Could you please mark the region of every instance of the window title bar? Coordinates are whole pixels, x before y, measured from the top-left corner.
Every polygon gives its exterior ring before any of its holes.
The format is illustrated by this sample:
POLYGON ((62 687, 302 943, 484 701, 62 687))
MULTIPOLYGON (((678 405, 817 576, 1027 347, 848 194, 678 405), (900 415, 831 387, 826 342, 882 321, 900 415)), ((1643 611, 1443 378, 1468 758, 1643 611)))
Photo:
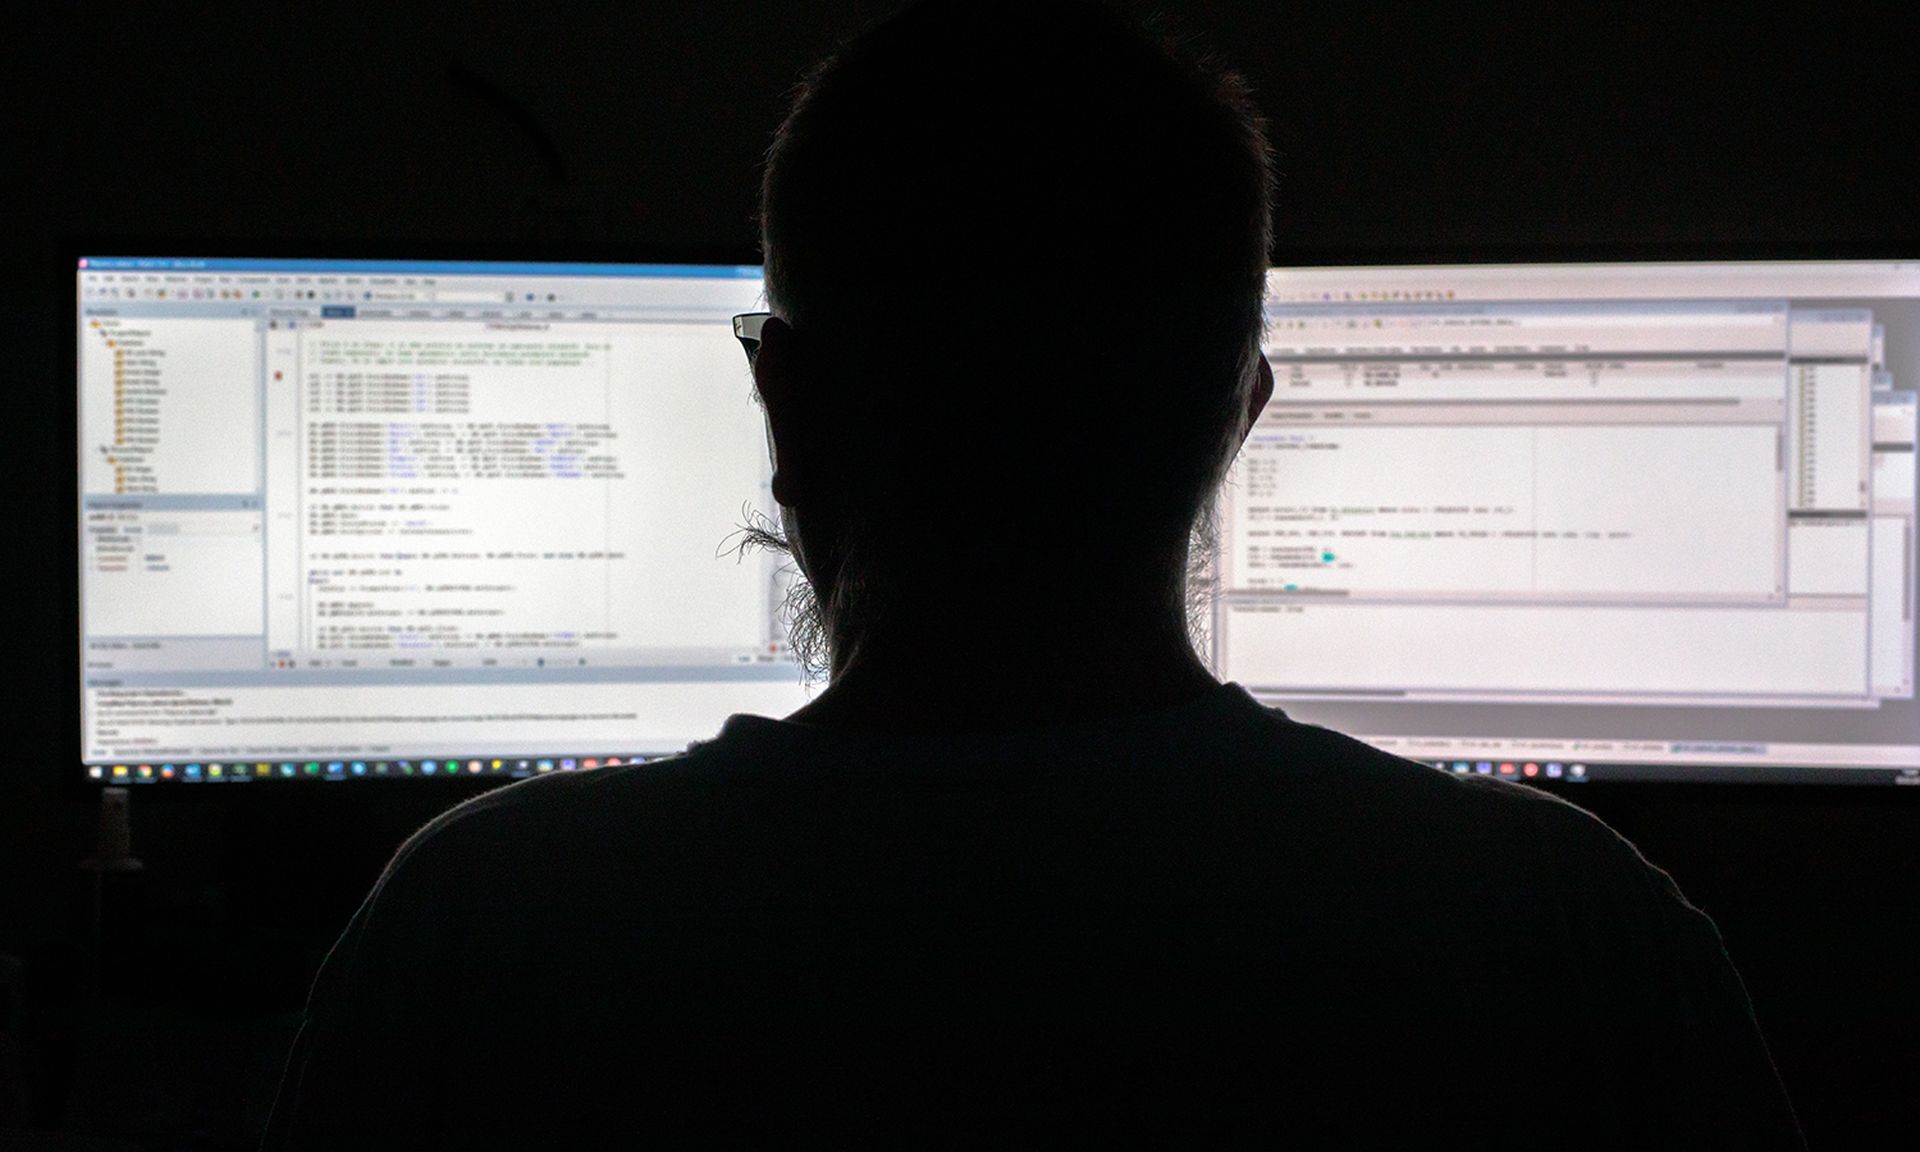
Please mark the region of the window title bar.
POLYGON ((81 271, 301 272, 436 275, 643 277, 758 279, 763 274, 760 266, 724 264, 673 264, 322 259, 264 258, 191 258, 88 256, 77 260, 81 271))

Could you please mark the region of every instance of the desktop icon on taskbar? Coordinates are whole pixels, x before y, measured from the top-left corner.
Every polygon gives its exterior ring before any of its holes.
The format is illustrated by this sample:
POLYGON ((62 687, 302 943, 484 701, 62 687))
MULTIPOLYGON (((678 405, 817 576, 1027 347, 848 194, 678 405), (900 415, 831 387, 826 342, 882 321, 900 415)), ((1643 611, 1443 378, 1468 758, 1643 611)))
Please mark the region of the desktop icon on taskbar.
POLYGON ((194 783, 241 782, 259 779, 315 779, 331 781, 376 778, 406 778, 462 775, 467 776, 526 778, 536 775, 645 764, 650 758, 636 753, 590 757, 533 757, 508 759, 488 756, 414 760, 338 760, 299 762, 197 762, 181 764, 88 764, 88 779, 105 783, 146 783, 173 782, 194 783))

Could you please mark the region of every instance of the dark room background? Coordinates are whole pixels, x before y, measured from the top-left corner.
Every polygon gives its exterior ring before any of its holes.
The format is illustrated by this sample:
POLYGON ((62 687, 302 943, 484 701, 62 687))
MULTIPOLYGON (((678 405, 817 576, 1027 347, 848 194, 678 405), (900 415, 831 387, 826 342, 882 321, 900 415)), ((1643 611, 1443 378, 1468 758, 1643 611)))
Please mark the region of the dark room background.
MULTIPOLYGON (((26 1100, 0 1103, 0 1128, 74 1121, 170 1147, 239 1146, 273 1089, 276 1051, 318 959, 394 846, 457 793, 380 787, 229 797, 135 795, 134 844, 149 870, 116 908, 126 1000, 148 1034, 129 1041, 87 1014, 82 966, 88 892, 75 865, 91 846, 94 799, 76 769, 74 559, 66 242, 184 256, 216 241, 234 255, 349 255, 401 251, 622 256, 710 254, 754 262, 758 162, 802 69, 890 2, 854 0, 668 3, 60 5, 7 28, 0 418, 5 420, 6 726, 0 776, 0 952, 21 956, 26 1100)), ((1248 75, 1271 122, 1280 175, 1275 260, 1282 263, 1704 256, 1917 257, 1914 23, 1892 6, 1290 4, 1237 1, 1155 5, 1248 75)), ((1815 1147, 1909 1146, 1920 1112, 1912 1074, 1920 1065, 1920 810, 1905 790, 1599 788, 1577 797, 1627 834, 1721 924, 1815 1147)), ((1538 1070, 1511 1071, 1517 1093, 1538 1070)))

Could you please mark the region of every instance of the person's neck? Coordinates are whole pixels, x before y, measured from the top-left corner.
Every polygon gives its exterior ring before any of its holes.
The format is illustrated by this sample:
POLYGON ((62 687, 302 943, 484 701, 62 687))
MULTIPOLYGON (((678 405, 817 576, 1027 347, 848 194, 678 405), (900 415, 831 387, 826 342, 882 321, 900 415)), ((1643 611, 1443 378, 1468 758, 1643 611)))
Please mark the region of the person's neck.
POLYGON ((962 613, 866 633, 836 647, 831 683, 816 699, 787 718, 791 721, 842 729, 937 733, 1011 731, 1146 713, 1185 704, 1220 686, 1193 650, 1179 609, 1144 613, 1083 611, 1049 617, 962 613))

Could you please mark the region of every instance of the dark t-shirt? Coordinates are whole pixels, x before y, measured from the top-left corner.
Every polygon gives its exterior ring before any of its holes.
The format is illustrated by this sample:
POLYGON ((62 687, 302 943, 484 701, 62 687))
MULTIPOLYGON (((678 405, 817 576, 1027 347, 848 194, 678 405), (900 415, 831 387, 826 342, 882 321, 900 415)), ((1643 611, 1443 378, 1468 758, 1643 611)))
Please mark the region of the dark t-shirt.
POLYGON ((524 781, 451 809, 403 846, 322 967, 273 1117, 268 1148, 831 1142, 888 1144, 1239 1142, 1303 1136, 1353 1146, 1800 1148, 1800 1136, 1740 983, 1712 923, 1619 836, 1577 807, 1516 784, 1444 773, 1287 718, 1229 684, 1181 708, 1102 724, 943 739, 851 733, 736 715, 716 738, 667 761, 524 781))

